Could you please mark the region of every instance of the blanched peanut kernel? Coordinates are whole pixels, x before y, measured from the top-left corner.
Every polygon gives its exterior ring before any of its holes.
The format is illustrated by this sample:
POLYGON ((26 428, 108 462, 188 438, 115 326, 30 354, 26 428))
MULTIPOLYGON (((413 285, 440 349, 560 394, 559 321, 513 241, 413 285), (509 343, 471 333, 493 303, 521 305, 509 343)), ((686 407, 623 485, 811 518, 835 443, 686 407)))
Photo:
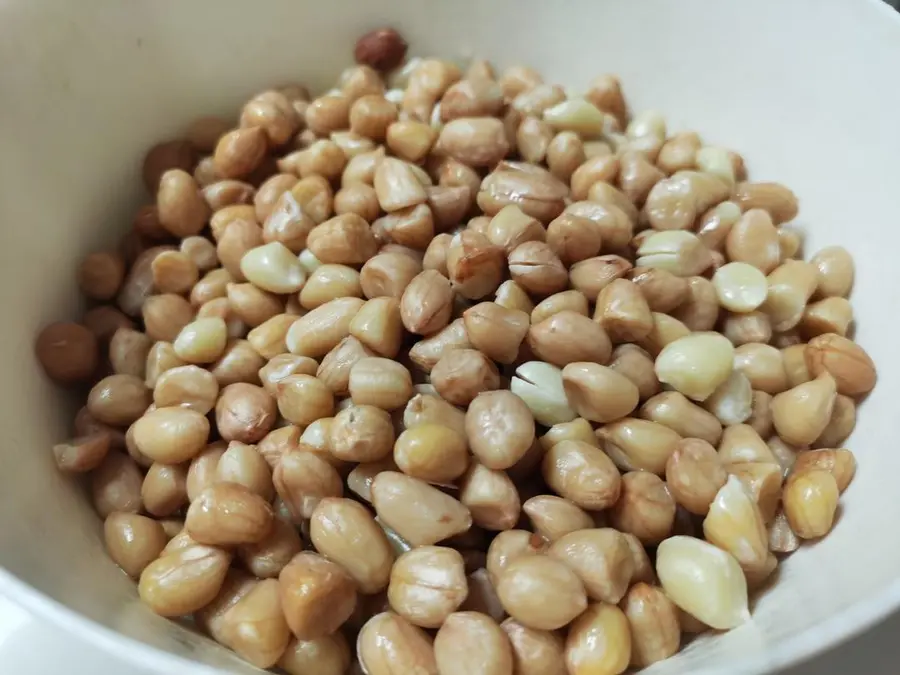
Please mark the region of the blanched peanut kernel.
POLYGON ((727 379, 731 372, 734 354, 734 347, 727 339, 717 333, 696 333, 676 340, 663 348, 656 360, 655 371, 660 381, 670 385, 689 398, 699 401, 704 401, 727 379))
POLYGON ((278 242, 272 242, 252 249, 246 252, 241 259, 240 264, 241 271, 248 280, 259 288, 273 293, 284 294, 296 292, 301 289, 306 281, 306 275, 296 255, 291 252, 286 246, 278 242))
POLYGON ((510 383, 510 390, 524 401, 536 421, 547 426, 572 421, 577 415, 567 398, 563 378, 563 371, 551 364, 537 361, 532 361, 520 365, 510 383))
POLYGON ((744 574, 737 562, 729 553, 701 540, 684 536, 674 536, 661 543, 657 551, 656 569, 667 596, 682 609, 709 626, 723 631, 739 625, 750 618, 747 606, 747 588, 744 574))
POLYGON ((767 280, 763 273, 754 266, 741 262, 733 262, 720 267, 714 274, 712 279, 720 304, 730 311, 744 313, 752 311, 761 306, 766 299, 768 288, 767 280))

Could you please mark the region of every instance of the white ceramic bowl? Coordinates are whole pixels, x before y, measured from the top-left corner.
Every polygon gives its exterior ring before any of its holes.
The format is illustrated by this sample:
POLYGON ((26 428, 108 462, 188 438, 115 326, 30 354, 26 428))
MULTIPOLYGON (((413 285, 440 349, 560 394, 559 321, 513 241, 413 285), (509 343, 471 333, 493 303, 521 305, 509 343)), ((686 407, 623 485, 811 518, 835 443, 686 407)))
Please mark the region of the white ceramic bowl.
POLYGON ((876 0, 661 0, 544 2, 517 0, 434 2, 412 0, 227 3, 210 0, 123 2, 115 0, 13 0, 0 4, 0 216, 2 220, 0 315, 4 317, 0 358, 0 422, 4 431, 0 454, 0 591, 42 616, 124 658, 161 673, 257 672, 210 642, 151 614, 138 603, 134 586, 107 558, 100 539, 101 525, 78 486, 55 471, 49 448, 66 434, 72 410, 41 376, 31 354, 35 330, 52 319, 77 316, 77 294, 72 282, 77 257, 124 231, 136 206, 144 200, 139 175, 141 153, 153 142, 177 134, 197 113, 233 113, 244 98, 267 84, 301 80, 321 89, 350 61, 354 38, 371 27, 392 23, 409 37, 413 52, 451 56, 477 54, 502 65, 523 62, 540 68, 549 80, 577 88, 599 72, 619 73, 632 107, 662 109, 674 128, 689 128, 743 153, 754 177, 782 181, 798 193, 810 251, 826 244, 843 244, 859 263, 854 301, 859 339, 879 365, 879 385, 864 407, 850 446, 859 457, 859 472, 844 500, 841 521, 823 542, 803 548, 784 565, 777 586, 756 603, 753 621, 724 636, 704 638, 674 658, 651 669, 651 673, 764 673, 797 661, 870 625, 900 605, 899 453, 894 446, 900 385, 896 342, 900 281, 897 187, 900 183, 900 20, 876 0))

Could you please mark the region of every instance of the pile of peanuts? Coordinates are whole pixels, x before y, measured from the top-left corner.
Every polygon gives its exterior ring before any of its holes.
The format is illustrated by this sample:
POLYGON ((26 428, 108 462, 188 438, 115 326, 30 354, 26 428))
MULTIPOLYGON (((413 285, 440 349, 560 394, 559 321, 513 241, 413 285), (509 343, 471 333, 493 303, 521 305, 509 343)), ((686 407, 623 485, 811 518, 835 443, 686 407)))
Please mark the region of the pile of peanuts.
POLYGON ((854 264, 846 250, 829 246, 803 262, 795 195, 780 183, 748 182, 742 158, 689 132, 670 134, 656 112, 629 116, 617 79, 602 75, 577 97, 523 66, 497 74, 488 63, 410 58, 398 33, 384 28, 362 37, 336 88, 313 100, 299 84, 268 90, 246 102, 237 120, 199 118, 181 138, 150 149, 142 175, 156 202, 140 209, 119 249, 92 253, 81 264, 77 280, 91 304, 81 321, 51 324, 37 337, 36 354, 48 377, 66 386, 91 387, 71 439, 52 448, 61 471, 86 474, 110 556, 138 585, 139 597, 160 616, 189 619, 214 639, 262 669, 277 666, 292 675, 431 675, 614 675, 668 658, 691 634, 737 626, 749 618, 748 593, 765 585, 786 555, 831 530, 841 495, 855 475, 855 458, 842 444, 854 428, 857 402, 875 386, 876 370, 867 353, 849 338, 854 264))

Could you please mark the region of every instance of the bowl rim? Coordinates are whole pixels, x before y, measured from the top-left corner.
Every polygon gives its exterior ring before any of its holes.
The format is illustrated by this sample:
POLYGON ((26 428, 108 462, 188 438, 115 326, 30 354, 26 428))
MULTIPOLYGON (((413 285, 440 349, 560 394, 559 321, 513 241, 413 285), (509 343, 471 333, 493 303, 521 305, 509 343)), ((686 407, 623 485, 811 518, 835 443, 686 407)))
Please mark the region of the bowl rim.
MULTIPOLYGON (((115 630, 70 608, 27 583, 0 565, 0 593, 36 617, 76 637, 121 661, 157 673, 184 672, 190 675, 221 675, 223 670, 149 644, 115 630)), ((759 651, 728 669, 734 675, 760 675, 800 664, 816 655, 839 648, 851 639, 867 631, 900 608, 900 575, 885 588, 858 599, 839 612, 777 643, 770 649, 759 651)), ((875 20, 893 23, 900 38, 900 13, 883 0, 865 0, 871 11, 882 13, 875 20)), ((693 675, 718 675, 722 672, 719 667, 692 667, 693 675)), ((247 662, 247 668, 255 668, 247 662)))

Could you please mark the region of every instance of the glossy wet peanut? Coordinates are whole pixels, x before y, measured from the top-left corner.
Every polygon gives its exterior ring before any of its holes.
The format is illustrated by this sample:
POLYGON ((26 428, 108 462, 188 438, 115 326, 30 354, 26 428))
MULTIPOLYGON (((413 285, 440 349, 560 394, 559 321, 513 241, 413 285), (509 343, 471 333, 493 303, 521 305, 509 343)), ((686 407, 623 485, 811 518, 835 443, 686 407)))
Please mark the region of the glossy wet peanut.
MULTIPOLYGON (((603 328, 586 316, 571 310, 563 310, 554 313, 531 327, 528 332, 528 344, 536 356, 540 359, 561 367, 577 362, 604 363, 608 362, 612 349, 609 338, 603 328)), ((535 313, 541 308, 535 308, 535 313)), ((574 292, 582 298, 580 293, 574 292)))
POLYGON ((334 457, 341 461, 372 462, 381 460, 391 454, 395 438, 393 426, 389 414, 379 407, 361 404, 345 408, 336 414, 328 429, 327 444, 328 452, 334 457))
POLYGON ((572 532, 593 527, 593 521, 588 513, 567 499, 551 495, 539 495, 526 500, 522 506, 522 510, 529 518, 535 531, 549 541, 553 542, 572 532))
POLYGON ((710 252, 696 236, 692 233, 679 230, 654 232, 641 242, 637 252, 638 257, 635 264, 640 267, 660 268, 681 277, 688 277, 698 275, 707 269, 712 261, 710 252))
POLYGON ((510 384, 511 391, 523 400, 537 422, 548 426, 571 421, 577 416, 567 398, 562 376, 562 370, 551 364, 540 361, 528 361, 517 368, 510 384))
POLYGON ((504 308, 493 302, 484 302, 467 309, 463 314, 466 334, 473 347, 492 359, 504 364, 511 364, 518 355, 520 346, 529 330, 529 317, 525 312, 504 308))
POLYGON ((349 391, 355 405, 371 405, 386 410, 393 410, 405 406, 413 393, 411 374, 403 365, 390 359, 375 357, 365 357, 356 362, 350 370, 349 391))
POLYGON ((90 475, 90 488, 93 505, 98 514, 103 518, 114 512, 139 513, 142 508, 141 488, 143 479, 140 468, 130 457, 123 453, 114 452, 107 454, 103 461, 90 475))
POLYGON ((845 337, 853 320, 853 312, 851 304, 847 299, 839 297, 830 297, 808 304, 798 327, 803 335, 812 338, 827 333, 834 333, 845 337))
POLYGON ((273 481, 278 496, 284 501, 292 520, 297 524, 310 517, 321 500, 328 497, 341 497, 343 493, 343 486, 340 474, 327 460, 299 445, 298 447, 287 450, 281 457, 273 473, 273 481))
POLYGON ((403 325, 410 332, 425 335, 433 333, 447 325, 450 319, 454 294, 449 280, 434 270, 425 270, 409 282, 402 294, 400 308, 403 325))
POLYGON ((789 443, 796 445, 807 445, 815 441, 822 433, 830 421, 836 396, 836 382, 826 371, 814 379, 774 396, 771 404, 774 426, 779 436, 789 443))
POLYGON ((732 628, 748 620, 750 616, 747 606, 747 586, 745 577, 737 561, 728 553, 699 539, 685 536, 675 536, 666 540, 658 547, 656 569, 666 595, 680 608, 709 626, 721 629, 732 628))
POLYGON ((235 383, 222 388, 215 410, 216 425, 222 438, 228 441, 234 440, 246 443, 254 443, 260 440, 270 431, 274 424, 277 410, 274 398, 261 387, 245 383, 235 383))
POLYGON ((512 561, 524 556, 541 555, 546 553, 548 542, 540 536, 523 530, 507 530, 498 534, 493 540, 488 548, 485 565, 491 583, 495 585, 499 578, 512 561))
POLYGON ((138 589, 142 601, 158 614, 168 617, 178 617, 197 611, 211 602, 218 593, 224 581, 231 557, 223 550, 208 546, 194 545, 161 557, 148 565, 141 574, 138 589))
POLYGON ((655 395, 646 401, 638 411, 639 417, 659 423, 673 430, 683 437, 701 439, 713 444, 717 444, 722 435, 722 423, 713 415, 689 400, 682 394, 676 391, 667 391, 655 395))
POLYGON ((160 225, 176 237, 184 237, 198 234, 205 225, 210 212, 209 207, 203 197, 193 176, 182 169, 170 169, 161 175, 157 192, 157 206, 160 225))
MULTIPOLYGON (((766 524, 770 524, 774 518, 779 505, 783 480, 783 468, 777 464, 752 462, 750 463, 732 463, 727 466, 728 473, 738 478, 755 501, 766 524)), ((761 571, 765 566, 765 562, 758 568, 753 570, 753 572, 761 571)))
POLYGON ((527 627, 512 618, 508 618, 500 624, 501 629, 505 632, 512 648, 513 658, 513 672, 519 675, 564 675, 566 671, 563 659, 563 639, 553 632, 540 630, 527 627))
POLYGON ((201 492, 193 502, 188 510, 185 523, 186 529, 192 538, 199 543, 225 546, 258 543, 264 539, 271 531, 274 514, 268 502, 242 485, 231 483, 215 483, 201 492))
POLYGON ((252 492, 269 501, 274 497, 274 488, 272 480, 272 471, 266 459, 258 452, 256 447, 232 440, 217 463, 215 476, 217 481, 235 483, 242 485, 252 492))
POLYGON ((873 361, 863 348, 845 337, 832 333, 816 336, 808 342, 805 351, 805 361, 810 374, 814 378, 820 377, 822 373, 828 373, 834 380, 838 393, 849 396, 859 396, 869 392, 874 388, 877 378, 877 374, 873 361))
POLYGON ((281 608, 279 583, 274 578, 253 583, 249 588, 218 620, 214 633, 217 640, 254 665, 262 668, 274 666, 284 652, 291 638, 290 631, 281 608))
POLYGON ((535 325, 539 324, 558 313, 569 311, 584 317, 588 317, 588 302, 586 297, 580 292, 576 290, 568 290, 549 296, 533 307, 531 311, 531 323, 535 325))
POLYGON ((350 392, 351 373, 354 366, 361 360, 375 355, 374 353, 353 336, 346 336, 322 359, 320 364, 309 373, 314 375, 329 389, 337 396, 347 396, 350 392))
POLYGON ((727 473, 715 448, 707 442, 698 438, 686 438, 679 442, 667 462, 665 476, 668 488, 676 502, 693 513, 703 515, 707 513, 717 494, 727 481, 727 473))
POLYGON ((850 450, 842 448, 813 450, 801 453, 797 458, 791 472, 798 473, 812 469, 820 469, 830 472, 835 479, 839 492, 846 490, 855 475, 856 469, 856 459, 850 450))
POLYGON ((350 617, 357 603, 357 591, 353 580, 341 566, 315 553, 302 552, 297 554, 279 574, 280 595, 285 617, 292 633, 299 639, 306 640, 315 639, 333 633, 350 617))
POLYGON ((621 606, 630 626, 631 632, 631 664, 638 667, 645 667, 669 657, 676 653, 681 645, 681 631, 677 608, 660 588, 643 583, 637 583, 630 589, 621 606))
POLYGON ((364 264, 360 272, 360 282, 365 297, 370 298, 385 296, 401 298, 404 291, 414 278, 423 270, 419 262, 408 256, 396 253, 383 252, 376 255, 364 264))
POLYGON ((780 263, 781 253, 778 237, 778 233, 769 214, 761 209, 751 209, 745 212, 731 229, 726 240, 726 253, 732 262, 746 263, 758 269, 764 274, 768 274, 780 263))
POLYGON ((597 447, 586 442, 574 440, 565 440, 556 444, 547 451, 542 464, 542 474, 549 487, 561 496, 568 499, 580 507, 589 510, 600 510, 611 507, 620 498, 621 480, 618 470, 608 456, 597 447))
POLYGON ((495 364, 480 352, 472 349, 454 349, 442 355, 431 371, 431 383, 443 399, 455 405, 466 406, 481 392, 496 390, 500 385, 499 372, 495 364))
POLYGON ((639 400, 639 392, 636 386, 626 377, 607 367, 595 363, 579 362, 566 365, 562 372, 563 384, 568 402, 579 416, 594 422, 610 422, 628 415, 636 408, 639 400))
POLYGON ((453 549, 439 546, 422 546, 402 554, 396 561, 390 572, 390 584, 388 588, 388 598, 392 610, 413 624, 423 628, 439 628, 449 616, 459 608, 469 594, 463 559, 459 552, 453 549))
POLYGON ((579 617, 573 623, 568 633, 565 648, 565 662, 569 673, 573 675, 587 675, 592 674, 617 675, 627 670, 632 654, 632 640, 629 622, 622 610, 615 606, 604 603, 597 603, 592 605, 579 617))
POLYGON ((774 222, 778 224, 792 220, 796 216, 798 209, 798 199, 787 187, 777 183, 751 182, 743 182, 736 185, 733 196, 734 201, 738 203, 745 212, 749 209, 759 208, 768 212, 774 222))
POLYGON ((141 493, 143 503, 147 512, 156 517, 164 517, 173 515, 188 503, 186 488, 186 477, 188 468, 185 464, 174 466, 154 463, 149 468, 142 484, 141 493))
POLYGON ((642 400, 649 398, 659 391, 660 383, 655 372, 653 359, 648 352, 636 345, 624 344, 614 348, 608 367, 628 378, 637 386, 642 400))
POLYGON ((446 352, 455 349, 467 349, 473 347, 466 332, 464 319, 458 318, 436 333, 417 342, 409 351, 410 359, 421 369, 426 372, 430 372, 446 352))
POLYGON ((63 472, 80 473, 91 471, 101 464, 110 450, 113 438, 111 433, 101 431, 88 435, 76 437, 66 442, 60 443, 53 446, 53 454, 58 468, 63 472))
POLYGON ((584 586, 575 573, 563 563, 545 556, 524 556, 512 561, 499 576, 496 586, 498 596, 504 608, 514 618, 525 626, 542 630, 555 630, 567 624, 588 606, 584 586))
POLYGON ((676 340, 663 348, 656 360, 655 369, 660 381, 668 384, 689 398, 702 401, 709 397, 730 375, 732 368, 734 348, 727 339, 717 333, 697 333, 676 340))
POLYGON ((831 530, 838 505, 839 491, 835 476, 832 472, 817 468, 808 468, 799 472, 792 473, 787 480, 782 497, 784 512, 793 532, 802 539, 812 539, 824 536, 831 530))
POLYGON ((648 303, 636 284, 626 279, 616 279, 602 289, 597 298, 597 304, 594 314, 594 320, 600 324, 614 342, 636 342, 646 337, 652 329, 653 319, 648 303))
POLYGON ((104 524, 104 541, 110 557, 131 577, 138 578, 146 567, 159 557, 168 540, 162 527, 157 521, 147 517, 130 513, 114 512, 107 517, 104 524))
POLYGON ((464 297, 471 299, 481 299, 493 293, 504 279, 505 258, 503 249, 495 245, 484 235, 469 228, 454 235, 448 245, 446 255, 446 268, 448 277, 453 284, 454 290, 464 297))
POLYGON ((633 560, 629 544, 621 533, 610 528, 589 528, 572 532, 557 539, 548 550, 548 555, 567 564, 579 577, 583 583, 589 598, 615 604, 624 597, 633 574, 633 560))
POLYGON ((156 409, 144 415, 134 424, 134 440, 138 449, 145 455, 158 462, 176 464, 193 458, 205 447, 210 433, 210 424, 201 412, 183 407, 169 407, 156 409))
POLYGON ((374 616, 362 627, 357 642, 357 653, 361 664, 369 675, 388 675, 401 672, 415 672, 424 675, 438 675, 431 637, 423 630, 411 624, 404 618, 392 612, 384 612, 374 616))
POLYGON ((399 302, 394 298, 382 297, 369 300, 357 313, 350 325, 350 334, 356 338, 367 347, 382 356, 389 358, 395 358, 400 350, 403 334, 399 302))
POLYGON ((718 449, 720 458, 727 464, 751 462, 759 462, 777 464, 777 460, 765 442, 753 428, 746 424, 731 425, 725 428, 718 449))
POLYGON ((671 534, 674 524, 676 504, 666 484, 656 475, 643 471, 633 471, 623 474, 621 481, 621 494, 611 513, 611 522, 617 530, 635 535, 645 545, 657 544, 671 534))
POLYGON ((368 594, 377 592, 387 587, 394 558, 393 551, 383 531, 377 524, 368 510, 357 502, 348 499, 326 498, 319 502, 311 517, 310 528, 310 539, 318 552, 342 566, 353 579, 361 592, 368 594))
POLYGON ((480 393, 471 403, 466 414, 465 429, 472 452, 486 467, 493 469, 507 469, 520 460, 531 446, 534 440, 534 419, 529 409, 519 397, 507 391, 497 391, 480 393))
POLYGON ((425 423, 407 429, 397 438, 393 451, 393 457, 398 467, 406 474, 432 483, 449 483, 460 477, 465 472, 469 461, 466 437, 453 429, 439 424, 425 423))
POLYGON ((512 650, 506 635, 492 618, 480 612, 463 611, 451 614, 437 632, 434 642, 435 659, 440 673, 451 675, 462 675, 470 673, 479 673, 485 675, 506 675, 512 673, 513 663, 512 650))
POLYGON ((625 470, 636 470, 647 471, 663 476, 666 463, 681 438, 678 433, 662 424, 630 417, 626 417, 608 424, 596 431, 602 446, 607 453, 619 467, 625 470))
POLYGON ((304 548, 299 534, 293 525, 277 517, 268 536, 258 543, 242 545, 237 552, 239 557, 248 570, 255 576, 262 579, 272 579, 277 578, 283 568, 304 548))
POLYGON ((688 280, 677 276, 661 268, 635 268, 628 273, 631 280, 638 288, 652 311, 666 313, 670 312, 680 305, 688 296, 688 280))
POLYGON ((154 402, 157 408, 176 407, 188 408, 204 415, 214 408, 219 392, 219 384, 213 374, 206 370, 194 365, 173 367, 159 375, 153 391, 154 402))
POLYGON ((734 556, 744 570, 758 570, 765 564, 768 553, 768 538, 764 520, 761 511, 749 491, 737 477, 731 476, 719 491, 711 504, 703 525, 704 538, 709 542, 734 556))
POLYGON ((277 402, 278 410, 284 418, 293 423, 302 426, 306 426, 319 419, 331 416, 334 410, 334 397, 331 391, 321 379, 308 375, 292 375, 281 380, 277 386, 277 402))
POLYGON ((812 258, 811 263, 816 267, 818 280, 817 287, 817 295, 824 297, 847 297, 853 285, 855 272, 853 258, 847 250, 836 245, 819 250, 812 258))
POLYGON ((278 662, 279 667, 283 669, 291 675, 343 675, 350 666, 351 660, 350 650, 342 633, 339 632, 311 640, 292 640, 278 662))
POLYGON ((788 260, 770 272, 767 278, 769 288, 766 300, 760 309, 769 316, 773 330, 777 332, 788 331, 797 326, 803 317, 807 302, 814 292, 817 284, 816 268, 810 263, 797 260, 788 260))
POLYGON ((511 529, 519 520, 521 509, 521 499, 513 482, 505 471, 489 469, 480 463, 472 463, 466 473, 459 482, 459 500, 470 512, 475 525, 490 531, 501 531, 511 529))
POLYGON ((468 510, 457 500, 422 481, 393 471, 385 471, 377 476, 371 486, 372 501, 378 517, 414 546, 429 545, 468 530, 472 523, 472 517, 468 510), (407 507, 411 503, 417 503, 417 508, 411 513, 407 507))
POLYGON ((564 290, 566 285, 566 275, 565 268, 559 258, 547 244, 539 241, 528 241, 518 246, 508 254, 508 264, 511 278, 531 294, 539 296, 546 296, 564 290))
POLYGON ((720 385, 704 403, 704 407, 725 425, 744 423, 749 418, 752 412, 752 404, 753 390, 749 380, 742 372, 734 370, 725 382, 720 385))
POLYGON ((112 426, 125 427, 139 418, 151 403, 150 391, 145 387, 142 380, 132 375, 118 374, 106 377, 99 381, 90 391, 87 401, 87 408, 93 418, 101 422, 112 426))
POLYGON ((259 375, 263 388, 271 394, 277 394, 277 384, 290 375, 300 374, 315 375, 319 365, 313 358, 289 354, 280 354, 270 359, 259 370, 259 375))
POLYGON ((417 394, 409 402, 404 410, 403 421, 404 426, 407 430, 423 424, 437 424, 451 429, 464 438, 468 437, 465 424, 466 413, 436 395, 426 394, 417 394))

